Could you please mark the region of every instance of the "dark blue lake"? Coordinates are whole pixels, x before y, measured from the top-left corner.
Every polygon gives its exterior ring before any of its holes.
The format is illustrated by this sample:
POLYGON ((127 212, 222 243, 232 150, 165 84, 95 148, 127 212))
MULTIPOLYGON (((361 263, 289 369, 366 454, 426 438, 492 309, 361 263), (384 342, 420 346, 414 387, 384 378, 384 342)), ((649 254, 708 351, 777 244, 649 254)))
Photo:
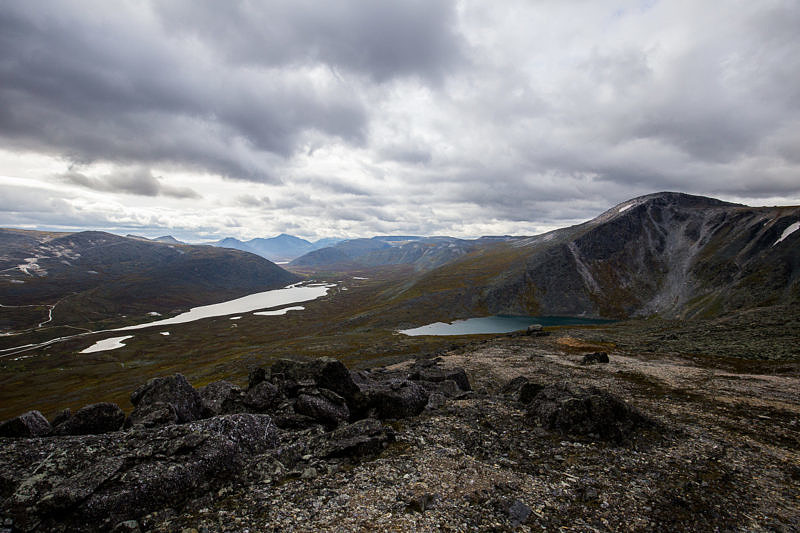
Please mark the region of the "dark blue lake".
POLYGON ((451 335, 506 333, 527 328, 530 324, 539 324, 545 326, 581 325, 604 324, 613 322, 613 320, 584 318, 578 317, 544 317, 497 315, 496 316, 482 317, 459 320, 449 323, 438 322, 411 329, 398 331, 409 336, 430 335, 442 336, 451 335))

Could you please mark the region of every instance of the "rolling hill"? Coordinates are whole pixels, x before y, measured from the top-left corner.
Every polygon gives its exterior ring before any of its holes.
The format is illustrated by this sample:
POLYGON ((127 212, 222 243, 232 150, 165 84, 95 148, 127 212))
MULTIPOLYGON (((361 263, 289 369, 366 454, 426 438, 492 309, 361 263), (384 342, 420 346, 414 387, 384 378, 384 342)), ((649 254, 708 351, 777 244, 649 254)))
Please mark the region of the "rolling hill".
POLYGON ((261 257, 240 251, 202 246, 177 245, 124 237, 102 232, 52 233, 7 229, 0 229, 0 302, 6 306, 58 305, 54 308, 52 324, 71 324, 104 319, 118 315, 151 312, 168 312, 174 309, 206 304, 255 292, 283 286, 302 279, 261 257))

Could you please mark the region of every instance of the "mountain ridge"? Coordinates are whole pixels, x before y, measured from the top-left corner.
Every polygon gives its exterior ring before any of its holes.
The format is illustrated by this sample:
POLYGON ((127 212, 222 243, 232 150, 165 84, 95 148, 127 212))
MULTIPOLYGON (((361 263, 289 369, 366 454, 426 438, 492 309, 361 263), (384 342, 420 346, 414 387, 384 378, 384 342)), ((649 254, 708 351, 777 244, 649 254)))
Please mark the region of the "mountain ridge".
MULTIPOLYGON (((656 314, 678 317, 713 316, 732 310, 761 305, 786 304, 800 300, 800 252, 796 244, 800 233, 793 232, 777 243, 786 228, 800 219, 800 207, 751 207, 680 193, 655 193, 623 202, 587 222, 526 238, 518 238, 476 251, 425 273, 392 296, 394 305, 403 308, 446 309, 457 318, 486 314, 564 315, 618 318, 656 314)), ((444 313, 432 311, 437 317, 444 313)))

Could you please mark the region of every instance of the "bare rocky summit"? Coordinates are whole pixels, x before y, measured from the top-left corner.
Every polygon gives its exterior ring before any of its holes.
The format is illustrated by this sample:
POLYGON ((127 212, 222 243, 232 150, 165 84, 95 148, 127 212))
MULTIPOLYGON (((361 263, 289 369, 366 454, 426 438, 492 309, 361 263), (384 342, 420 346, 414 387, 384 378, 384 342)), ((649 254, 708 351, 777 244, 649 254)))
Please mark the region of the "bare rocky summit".
POLYGON ((19 531, 508 531, 796 531, 800 526, 800 430, 800 364, 787 362, 760 370, 756 361, 738 372, 720 359, 637 353, 557 330, 549 337, 511 335, 379 369, 352 372, 330 357, 311 361, 284 360, 252 372, 246 389, 225 381, 194 389, 179 375, 152 380, 132 394, 136 405, 124 429, 103 433, 116 411, 105 404, 65 414, 45 437, 38 416, 26 414, 1 426, 14 429, 27 421, 39 434, 5 434, 0 441, 0 531, 19 531), (94 435, 67 435, 64 428, 92 426, 85 420, 92 412, 105 421, 94 435), (584 365, 584 356, 603 348, 609 363, 584 365), (150 419, 150 424, 134 424, 135 413, 149 410, 167 415, 150 419), (69 422, 83 412, 80 424, 69 422))

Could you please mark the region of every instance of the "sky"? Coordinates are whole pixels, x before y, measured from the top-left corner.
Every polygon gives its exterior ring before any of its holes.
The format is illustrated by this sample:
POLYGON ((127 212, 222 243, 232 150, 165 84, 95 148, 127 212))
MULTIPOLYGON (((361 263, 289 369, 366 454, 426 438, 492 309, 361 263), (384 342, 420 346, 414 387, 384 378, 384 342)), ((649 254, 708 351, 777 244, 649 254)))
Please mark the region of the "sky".
POLYGON ((629 198, 658 191, 680 191, 754 205, 800 205, 800 3, 795 0, 724 1, 483 0, 321 1, 52 1, 0 0, 0 226, 36 229, 97 229, 150 236, 169 235, 195 242, 230 236, 245 239, 288 233, 313 240, 324 237, 352 238, 384 234, 448 235, 467 238, 485 235, 530 235, 584 221, 629 198))

